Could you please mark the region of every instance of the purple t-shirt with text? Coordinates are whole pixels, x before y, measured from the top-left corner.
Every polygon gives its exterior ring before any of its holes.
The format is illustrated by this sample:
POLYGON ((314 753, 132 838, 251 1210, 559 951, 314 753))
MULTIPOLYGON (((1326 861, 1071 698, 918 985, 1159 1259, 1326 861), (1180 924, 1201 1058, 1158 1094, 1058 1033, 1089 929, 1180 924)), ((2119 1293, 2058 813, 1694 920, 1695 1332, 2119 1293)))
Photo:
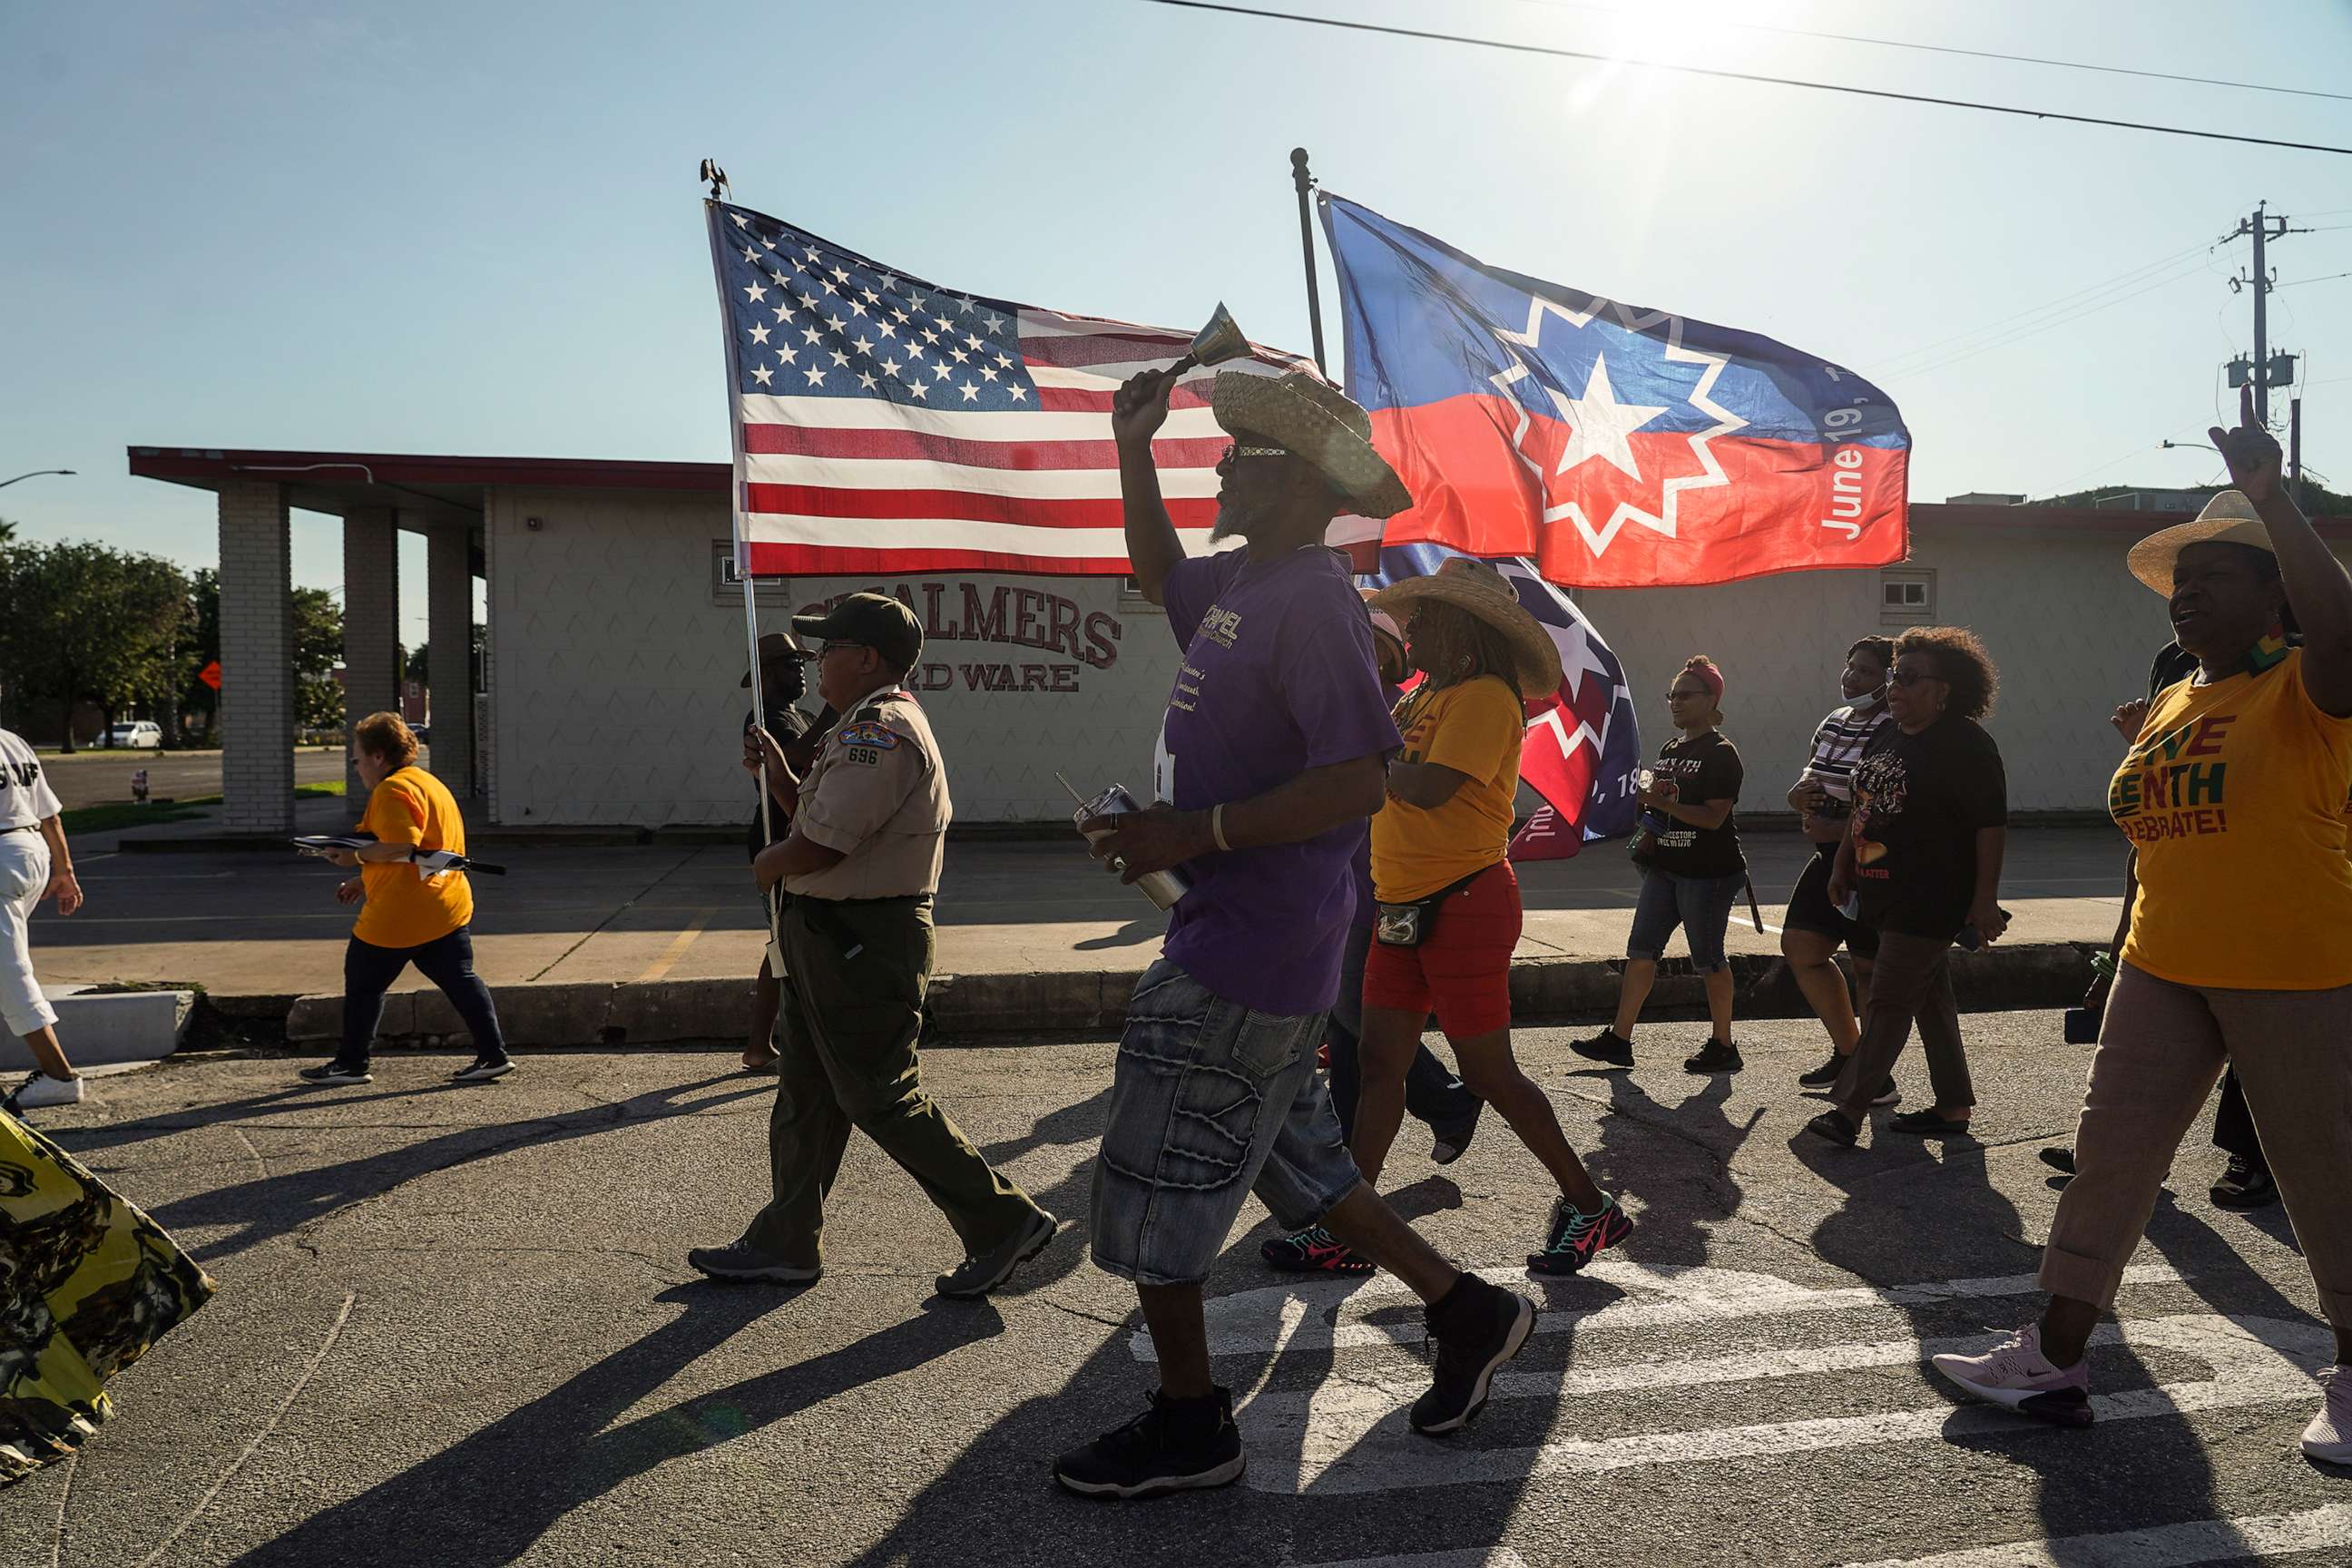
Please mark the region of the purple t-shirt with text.
MULTIPOLYGON (((1185 652, 1163 723, 1155 781, 1157 795, 1183 810, 1200 810, 1259 795, 1314 768, 1396 751, 1402 743, 1378 677, 1369 619, 1343 557, 1315 546, 1255 564, 1243 549, 1185 561, 1170 572, 1162 594, 1171 629, 1185 652)), ((1291 1016, 1328 1010, 1336 1000, 1343 942, 1356 898, 1352 863, 1365 839, 1365 824, 1351 821, 1303 842, 1207 854, 1182 868, 1192 887, 1172 910, 1163 952, 1215 994, 1256 1010, 1291 1016)))

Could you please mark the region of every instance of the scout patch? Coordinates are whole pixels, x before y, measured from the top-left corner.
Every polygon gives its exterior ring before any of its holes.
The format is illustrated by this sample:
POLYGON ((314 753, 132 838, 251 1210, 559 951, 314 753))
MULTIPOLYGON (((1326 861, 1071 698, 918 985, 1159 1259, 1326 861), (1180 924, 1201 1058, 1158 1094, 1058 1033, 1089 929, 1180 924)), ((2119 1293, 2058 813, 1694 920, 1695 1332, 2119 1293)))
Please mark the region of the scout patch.
POLYGON ((900 737, 893 731, 879 722, 867 721, 844 726, 837 732, 838 743, 845 748, 862 747, 882 750, 895 749, 900 742, 900 737))

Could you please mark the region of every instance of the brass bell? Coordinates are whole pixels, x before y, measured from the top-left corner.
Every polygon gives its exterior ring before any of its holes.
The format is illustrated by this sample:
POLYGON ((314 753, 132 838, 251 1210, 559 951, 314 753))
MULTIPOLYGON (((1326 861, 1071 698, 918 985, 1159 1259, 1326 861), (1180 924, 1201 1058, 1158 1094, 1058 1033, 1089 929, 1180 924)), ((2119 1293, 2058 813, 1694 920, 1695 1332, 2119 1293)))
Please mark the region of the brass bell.
POLYGON ((1208 366, 1242 357, 1249 352, 1249 344, 1225 305, 1220 302, 1207 323, 1198 331, 1186 353, 1175 362, 1166 374, 1172 379, 1197 366, 1208 366))

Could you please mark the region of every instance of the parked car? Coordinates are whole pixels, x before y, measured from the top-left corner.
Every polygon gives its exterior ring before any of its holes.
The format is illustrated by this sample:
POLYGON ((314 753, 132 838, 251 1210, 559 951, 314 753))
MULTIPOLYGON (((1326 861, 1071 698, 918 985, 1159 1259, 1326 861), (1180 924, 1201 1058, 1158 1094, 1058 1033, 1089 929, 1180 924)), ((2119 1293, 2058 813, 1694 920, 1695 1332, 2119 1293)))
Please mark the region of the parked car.
POLYGON ((156 749, 162 746, 163 735, 159 723, 145 721, 115 724, 105 733, 104 743, 110 748, 156 749))
POLYGON ((429 747, 431 743, 431 727, 429 723, 422 723, 411 726, 412 733, 420 746, 429 747))

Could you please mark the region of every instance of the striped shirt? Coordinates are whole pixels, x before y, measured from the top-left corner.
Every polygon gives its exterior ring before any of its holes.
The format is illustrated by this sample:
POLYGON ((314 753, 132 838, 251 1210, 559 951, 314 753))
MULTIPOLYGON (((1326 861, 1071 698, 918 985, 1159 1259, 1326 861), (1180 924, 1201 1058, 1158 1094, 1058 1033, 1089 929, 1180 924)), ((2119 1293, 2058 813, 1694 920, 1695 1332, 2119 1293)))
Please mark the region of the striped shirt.
POLYGON ((1852 776, 1870 738, 1890 717, 1883 701, 1869 705, 1853 704, 1832 711, 1816 730, 1808 763, 1801 773, 1799 784, 1818 784, 1836 805, 1824 807, 1818 816, 1843 816, 1853 800, 1852 776))

